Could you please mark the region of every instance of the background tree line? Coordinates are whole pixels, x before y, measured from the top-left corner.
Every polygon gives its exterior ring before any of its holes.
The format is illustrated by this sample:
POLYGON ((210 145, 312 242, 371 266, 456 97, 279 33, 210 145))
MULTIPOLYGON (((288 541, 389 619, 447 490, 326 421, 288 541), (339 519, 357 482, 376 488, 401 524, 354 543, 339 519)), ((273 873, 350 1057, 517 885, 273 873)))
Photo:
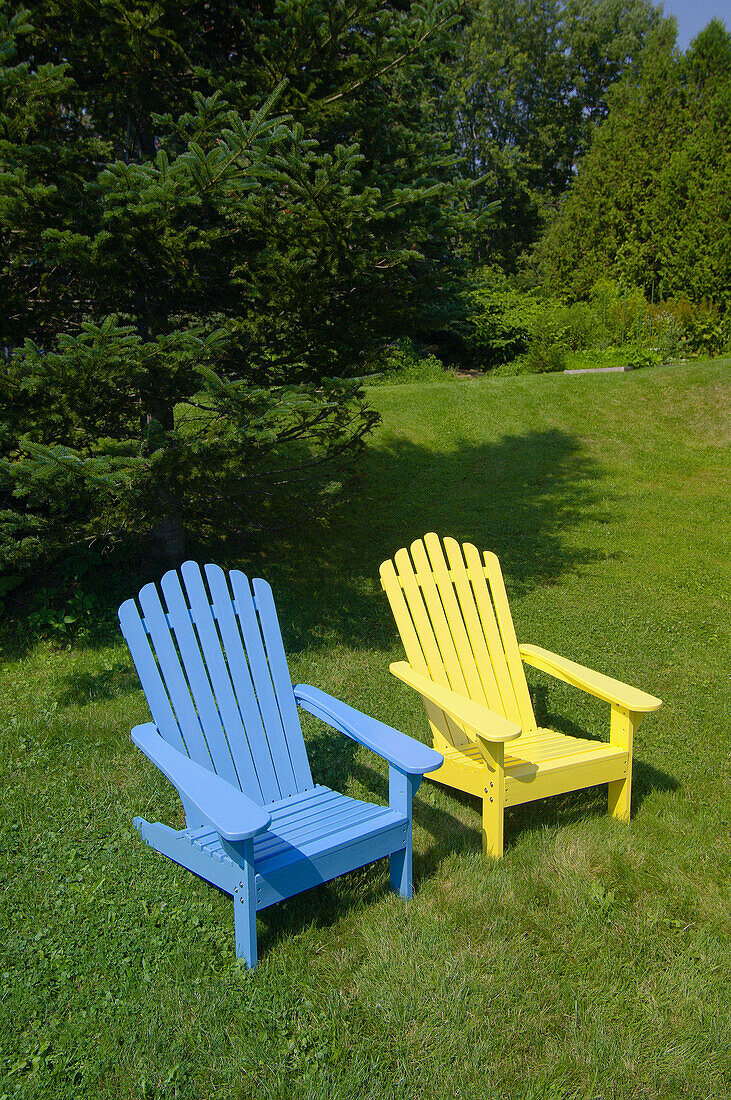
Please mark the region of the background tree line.
POLYGON ((374 421, 358 379, 387 365, 394 341, 423 343, 446 355, 468 346, 484 317, 485 264, 514 288, 542 282, 555 294, 582 295, 598 270, 719 298, 729 271, 710 210, 722 202, 728 159, 728 36, 718 24, 683 58, 674 48, 674 27, 649 0, 398 0, 296 0, 178 4, 168 0, 33 0, 20 9, 0 0, 0 496, 0 565, 17 576, 75 545, 106 547, 133 533, 175 559, 186 534, 243 533, 319 512, 345 488, 353 459, 374 421), (627 227, 655 216, 642 189, 659 176, 658 90, 662 90, 664 136, 692 127, 696 145, 683 146, 666 172, 665 223, 682 230, 677 194, 705 203, 679 254, 668 236, 664 251, 627 227), (625 222, 600 197, 612 155, 623 164, 622 186, 612 193, 625 222))

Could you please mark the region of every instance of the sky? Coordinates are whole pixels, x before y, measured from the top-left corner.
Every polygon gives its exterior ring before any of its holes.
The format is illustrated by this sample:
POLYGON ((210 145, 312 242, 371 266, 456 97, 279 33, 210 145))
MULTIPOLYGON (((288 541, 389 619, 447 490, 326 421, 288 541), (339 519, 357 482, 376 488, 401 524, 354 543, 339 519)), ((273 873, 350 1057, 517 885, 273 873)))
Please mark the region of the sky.
POLYGON ((663 6, 665 14, 675 16, 678 24, 678 45, 680 49, 685 50, 693 38, 715 17, 725 23, 727 30, 731 30, 731 3, 727 0, 664 0, 663 6))

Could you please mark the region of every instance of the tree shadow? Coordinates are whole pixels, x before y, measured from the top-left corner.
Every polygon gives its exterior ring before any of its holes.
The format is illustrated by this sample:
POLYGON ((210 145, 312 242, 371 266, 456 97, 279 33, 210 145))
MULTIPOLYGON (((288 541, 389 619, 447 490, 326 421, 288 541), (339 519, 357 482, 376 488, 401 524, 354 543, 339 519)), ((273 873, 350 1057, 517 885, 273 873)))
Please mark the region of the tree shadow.
POLYGON ((94 700, 112 699, 121 695, 133 693, 139 690, 139 679, 133 667, 126 662, 115 661, 111 666, 97 673, 75 671, 66 677, 66 689, 58 698, 59 705, 84 705, 94 700))
POLYGON ((392 435, 368 451, 362 468, 358 494, 325 525, 283 532, 247 552, 245 559, 232 560, 230 544, 218 547, 209 543, 196 548, 198 554, 267 578, 273 587, 289 653, 338 641, 355 648, 391 648, 395 629, 379 582, 379 565, 399 549, 432 530, 498 553, 510 593, 517 594, 537 584, 549 584, 604 557, 602 553, 572 545, 567 536, 578 523, 616 521, 607 510, 605 492, 596 488, 603 471, 573 436, 556 429, 506 436, 497 442, 479 445, 461 440, 453 449, 438 451, 392 435))
MULTIPOLYGON (((507 436, 486 445, 461 440, 448 450, 436 450, 393 435, 367 450, 360 471, 358 493, 324 524, 292 529, 234 549, 230 539, 192 544, 188 556, 201 562, 214 561, 227 568, 241 568, 251 576, 263 576, 272 584, 288 655, 341 643, 351 648, 391 650, 396 630, 379 582, 379 565, 399 549, 430 530, 494 550, 500 557, 510 593, 515 594, 585 568, 603 557, 601 553, 574 545, 569 537, 576 524, 610 522, 605 491, 596 488, 603 471, 574 437, 556 428, 507 436)), ((82 644, 98 650, 120 644, 115 607, 160 574, 149 559, 123 561, 111 576, 97 585, 98 616, 86 632, 82 644)), ((70 682, 62 701, 75 702, 86 693, 108 690, 110 685, 70 682)), ((18 635, 8 647, 8 657, 20 657, 32 639, 18 635)))

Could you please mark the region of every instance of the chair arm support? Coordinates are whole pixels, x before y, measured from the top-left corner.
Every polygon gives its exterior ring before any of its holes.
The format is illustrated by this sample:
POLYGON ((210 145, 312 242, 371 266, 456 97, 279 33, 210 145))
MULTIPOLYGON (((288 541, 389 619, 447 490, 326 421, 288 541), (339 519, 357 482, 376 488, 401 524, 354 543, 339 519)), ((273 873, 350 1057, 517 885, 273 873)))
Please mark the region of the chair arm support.
POLYGON ((398 770, 406 774, 419 775, 435 770, 443 764, 443 756, 424 744, 377 720, 362 713, 313 686, 300 684, 294 687, 295 698, 302 707, 331 726, 379 755, 398 770))
POLYGON ((524 662, 584 691, 591 695, 632 712, 645 713, 655 711, 661 707, 663 701, 640 690, 534 645, 520 645, 519 650, 524 662))
POLYGON ((181 795, 200 812, 201 816, 213 826, 225 840, 233 842, 249 839, 268 828, 271 818, 268 812, 226 781, 182 754, 163 739, 152 722, 133 728, 131 735, 132 741, 160 770, 176 788, 181 795))
POLYGON ((416 672, 405 662, 395 662, 390 665, 390 672, 435 704, 457 722, 473 730, 483 739, 496 743, 514 740, 521 735, 521 727, 490 710, 486 707, 454 692, 450 689, 437 684, 430 679, 416 672))

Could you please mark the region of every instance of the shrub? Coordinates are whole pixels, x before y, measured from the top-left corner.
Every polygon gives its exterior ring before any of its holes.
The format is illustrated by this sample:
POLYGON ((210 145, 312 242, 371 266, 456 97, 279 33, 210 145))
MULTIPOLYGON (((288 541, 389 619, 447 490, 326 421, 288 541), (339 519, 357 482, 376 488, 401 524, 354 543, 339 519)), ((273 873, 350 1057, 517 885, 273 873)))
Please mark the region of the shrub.
POLYGON ((460 357, 477 369, 488 369, 516 358, 527 351, 533 329, 547 307, 545 301, 533 293, 522 291, 513 286, 502 272, 483 268, 480 285, 468 297, 466 315, 451 327, 451 334, 456 340, 460 357))
POLYGON ((600 338, 600 323, 595 309, 590 303, 578 302, 568 306, 559 307, 555 313, 555 326, 558 331, 561 344, 570 351, 576 351, 596 346, 600 338))
POLYGON ((402 338, 390 346, 378 364, 378 373, 369 381, 382 384, 397 384, 426 382, 443 380, 446 374, 444 366, 440 359, 432 353, 424 353, 410 338, 402 338))
POLYGON ((526 373, 545 373, 560 372, 566 369, 567 362, 565 349, 559 341, 549 334, 534 337, 530 343, 524 361, 526 373))
POLYGON ((705 301, 696 306, 692 314, 686 321, 683 332, 683 348, 692 354, 718 355, 731 345, 731 318, 722 319, 716 306, 712 303, 705 301))
POLYGON ((631 347, 627 349, 627 365, 636 369, 654 366, 658 365, 662 361, 663 357, 661 353, 657 350, 649 348, 637 346, 638 347, 631 347))

